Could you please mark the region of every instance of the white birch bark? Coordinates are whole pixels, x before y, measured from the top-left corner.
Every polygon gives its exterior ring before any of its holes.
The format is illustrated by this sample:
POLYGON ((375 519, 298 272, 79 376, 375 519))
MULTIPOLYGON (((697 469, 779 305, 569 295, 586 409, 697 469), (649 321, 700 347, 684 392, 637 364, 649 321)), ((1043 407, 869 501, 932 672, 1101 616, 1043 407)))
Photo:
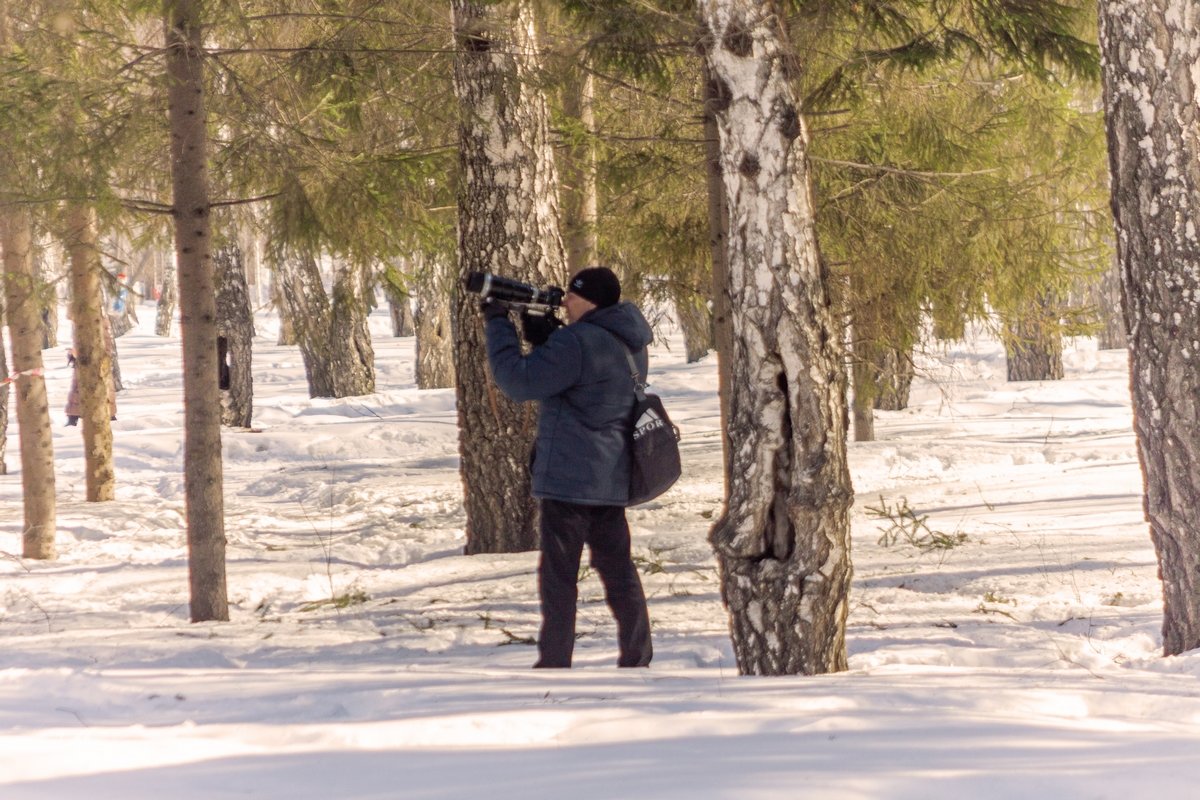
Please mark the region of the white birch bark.
POLYGON ((733 333, 728 421, 731 446, 729 495, 725 512, 710 533, 722 572, 723 596, 730 610, 734 649, 742 674, 811 674, 846 669, 844 634, 850 576, 848 510, 853 495, 846 463, 845 374, 816 245, 806 152, 807 138, 789 79, 784 41, 772 4, 746 0, 697 0, 705 31, 703 50, 714 87, 710 94, 719 133, 722 171, 728 206, 728 292, 733 333))
POLYGON ((1168 656, 1200 647, 1200 0, 1100 0, 1100 29, 1113 206, 1117 234, 1124 309, 1129 342, 1134 421, 1144 478, 1144 507, 1159 560, 1164 596, 1163 648, 1168 656))

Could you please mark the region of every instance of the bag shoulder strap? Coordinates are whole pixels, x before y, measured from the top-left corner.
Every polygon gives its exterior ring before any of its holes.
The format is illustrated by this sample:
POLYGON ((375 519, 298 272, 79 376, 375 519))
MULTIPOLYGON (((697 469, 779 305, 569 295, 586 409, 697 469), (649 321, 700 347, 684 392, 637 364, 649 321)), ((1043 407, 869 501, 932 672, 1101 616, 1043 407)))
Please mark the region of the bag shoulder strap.
POLYGON ((635 361, 631 352, 627 345, 619 339, 617 340, 621 345, 630 370, 632 380, 633 380, 635 396, 639 402, 645 400, 645 385, 641 380, 635 361))

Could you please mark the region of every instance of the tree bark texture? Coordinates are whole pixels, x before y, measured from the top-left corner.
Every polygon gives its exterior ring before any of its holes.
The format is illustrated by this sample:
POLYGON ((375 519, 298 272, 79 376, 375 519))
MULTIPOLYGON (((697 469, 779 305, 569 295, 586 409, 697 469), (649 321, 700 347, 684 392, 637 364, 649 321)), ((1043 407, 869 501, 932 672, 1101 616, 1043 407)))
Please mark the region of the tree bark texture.
MULTIPOLYGON (((455 89, 460 109, 460 172, 458 206, 459 276, 475 271, 490 272, 538 284, 565 281, 565 258, 558 226, 558 182, 550 139, 548 105, 536 78, 539 66, 532 10, 526 0, 494 3, 452 0, 456 52, 455 89)), ((536 508, 530 496, 529 456, 535 431, 535 404, 515 404, 500 392, 487 374, 484 335, 477 297, 459 291, 453 321, 460 441, 460 469, 463 481, 468 554, 537 549, 536 508)))
POLYGON ((1007 380, 1012 381, 1037 381, 1060 380, 1065 376, 1062 355, 1062 342, 1056 301, 1049 295, 1043 295, 1028 304, 1021 315, 1006 326, 1007 380))
POLYGON ((241 247, 235 242, 228 242, 217 249, 214 258, 216 294, 219 373, 218 382, 221 394, 222 420, 224 425, 239 428, 251 428, 253 412, 252 344, 255 331, 241 247))
POLYGON ((331 296, 326 292, 315 256, 310 251, 287 248, 275 256, 275 274, 282 301, 282 311, 289 320, 305 365, 310 397, 326 397, 339 398, 369 394, 375 391, 374 356, 367 319, 367 286, 365 270, 352 264, 341 264, 335 271, 331 296))
POLYGON ((383 287, 389 306, 389 313, 392 324, 393 336, 397 338, 415 336, 415 323, 411 297, 407 290, 400 290, 385 281, 383 287))
POLYGON ((56 557, 56 507, 54 457, 51 426, 42 357, 42 315, 37 293, 38 281, 32 257, 32 224, 27 210, 18 206, 7 206, 0 210, 0 232, 3 236, 3 255, 5 304, 12 350, 12 371, 19 376, 12 385, 19 427, 24 513, 23 558, 52 559, 56 557))
POLYGON ((704 80, 704 98, 703 125, 705 144, 706 181, 712 280, 712 315, 713 337, 718 359, 718 380, 724 471, 724 494, 728 499, 731 471, 728 412, 732 368, 733 336, 729 291, 729 265, 728 261, 729 213, 721 157, 721 144, 716 112, 727 100, 719 94, 719 86, 706 62, 703 70, 704 80))
MULTIPOLYGON (((5 318, 8 326, 12 351, 12 370, 17 376, 10 384, 15 401, 20 439, 24 517, 22 551, 25 558, 50 559, 56 558, 56 506, 54 460, 51 426, 41 351, 43 322, 37 293, 38 279, 32 253, 33 238, 32 221, 26 207, 11 201, 9 194, 20 182, 7 157, 0 157, 0 241, 5 318)), ((0 55, 8 56, 14 51, 8 0, 0 0, 0 55)))
POLYGON ((712 315, 703 298, 689 292, 685 294, 681 292, 674 300, 678 321, 684 337, 686 363, 695 363, 703 359, 714 346, 714 337, 712 315))
POLYGON ((280 346, 297 346, 297 336, 290 309, 286 299, 279 275, 280 269, 286 268, 282 256, 277 253, 270 258, 273 262, 273 268, 268 271, 270 277, 269 290, 273 305, 279 316, 279 331, 276 344, 280 346))
POLYGON ((714 88, 714 109, 720 137, 722 171, 729 210, 728 280, 733 336, 728 420, 732 447, 730 491, 725 513, 709 533, 721 571, 723 598, 730 612, 734 651, 742 674, 814 674, 846 669, 845 626, 850 577, 848 509, 853 497, 846 460, 845 376, 840 344, 820 266, 806 156, 807 137, 792 88, 780 25, 771 5, 751 0, 697 0, 704 27, 703 46, 714 88))
POLYGON ((414 312, 407 297, 396 299, 389 298, 389 311, 392 324, 393 336, 397 338, 403 338, 415 336, 415 323, 414 312))
POLYGON ((226 545, 223 512, 223 469, 221 445, 221 408, 218 382, 216 304, 211 246, 211 211, 208 185, 206 111, 204 97, 204 52, 202 46, 202 3, 197 0, 164 0, 164 11, 174 230, 181 321, 185 419, 184 462, 189 558, 190 613, 192 621, 228 620, 225 553, 226 545))
POLYGON ((852 427, 853 439, 857 442, 866 442, 875 441, 874 406, 876 391, 873 365, 867 360, 862 352, 854 352, 851 359, 852 389, 851 409, 853 422, 852 427))
POLYGON ((423 258, 417 279, 418 295, 415 316, 415 378, 418 389, 448 388, 455 386, 454 344, 450 298, 455 296, 454 285, 455 269, 450 260, 436 257, 423 258))
POLYGON ((112 379, 112 359, 105 343, 106 333, 101 285, 101 263, 94 209, 82 204, 70 202, 66 209, 66 242, 70 264, 71 299, 76 378, 79 392, 85 462, 86 499, 90 502, 114 501, 116 480, 113 453, 113 438, 110 420, 115 389, 112 379))
POLYGON ((1168 656, 1200 647, 1200 196, 1200 0, 1100 0, 1100 32, 1113 209, 1121 271, 1124 313, 1129 339, 1134 422, 1144 479, 1144 508, 1159 561, 1164 597, 1163 648, 1168 656))

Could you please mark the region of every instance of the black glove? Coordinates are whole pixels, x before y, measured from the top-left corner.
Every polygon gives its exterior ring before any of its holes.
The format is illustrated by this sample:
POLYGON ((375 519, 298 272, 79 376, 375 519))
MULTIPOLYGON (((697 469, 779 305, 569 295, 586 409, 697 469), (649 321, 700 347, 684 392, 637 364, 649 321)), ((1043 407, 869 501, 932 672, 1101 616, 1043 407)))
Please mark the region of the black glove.
POLYGON ((520 315, 524 340, 535 347, 542 345, 556 329, 562 326, 561 321, 552 313, 537 315, 525 311, 520 315))
POLYGON ((480 310, 485 320, 485 323, 497 318, 507 317, 508 313, 508 309, 506 305, 500 302, 496 302, 489 298, 483 298, 480 303, 480 310))

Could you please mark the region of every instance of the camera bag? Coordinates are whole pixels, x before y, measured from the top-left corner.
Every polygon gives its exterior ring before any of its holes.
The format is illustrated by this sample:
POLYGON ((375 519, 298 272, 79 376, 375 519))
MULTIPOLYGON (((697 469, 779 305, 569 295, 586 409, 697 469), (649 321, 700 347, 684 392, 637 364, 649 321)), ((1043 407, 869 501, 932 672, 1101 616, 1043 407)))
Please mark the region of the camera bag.
POLYGON ((646 392, 629 348, 621 341, 629 366, 634 384, 635 404, 630 420, 631 473, 628 506, 636 505, 650 501, 667 491, 681 476, 681 464, 678 443, 679 431, 669 418, 660 398, 654 394, 646 392))

